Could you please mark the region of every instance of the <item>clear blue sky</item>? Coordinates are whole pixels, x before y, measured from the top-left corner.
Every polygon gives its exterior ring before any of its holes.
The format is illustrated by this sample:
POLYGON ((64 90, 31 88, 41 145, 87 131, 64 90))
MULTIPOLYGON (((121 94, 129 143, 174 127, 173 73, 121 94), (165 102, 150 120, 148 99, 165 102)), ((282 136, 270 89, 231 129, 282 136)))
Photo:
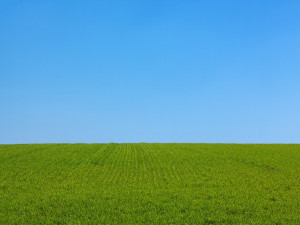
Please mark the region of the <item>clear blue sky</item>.
POLYGON ((279 0, 223 1, 170 1, 153 0, 119 1, 110 0, 96 1, 24 1, 0 0, 0 143, 90 142, 206 142, 269 143, 273 142, 300 143, 300 1, 279 0))

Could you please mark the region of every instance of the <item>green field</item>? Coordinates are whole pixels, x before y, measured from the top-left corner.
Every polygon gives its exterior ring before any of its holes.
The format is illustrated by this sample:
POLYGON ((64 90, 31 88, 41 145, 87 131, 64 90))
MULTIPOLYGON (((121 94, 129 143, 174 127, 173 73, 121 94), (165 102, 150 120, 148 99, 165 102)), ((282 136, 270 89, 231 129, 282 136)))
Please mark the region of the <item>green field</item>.
POLYGON ((300 224, 300 145, 258 145, 212 144, 117 144, 47 144, 25 145, 0 145, 0 224, 189 224, 300 224))

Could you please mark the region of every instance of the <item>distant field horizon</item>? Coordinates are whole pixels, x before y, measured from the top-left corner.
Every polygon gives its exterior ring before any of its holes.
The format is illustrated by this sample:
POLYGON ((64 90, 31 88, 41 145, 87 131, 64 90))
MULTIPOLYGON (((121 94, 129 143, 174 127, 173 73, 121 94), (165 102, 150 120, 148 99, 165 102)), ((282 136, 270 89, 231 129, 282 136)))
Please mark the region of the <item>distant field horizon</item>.
POLYGON ((258 145, 256 144, 263 145, 300 145, 300 142, 251 142, 202 142, 146 142, 143 141, 139 142, 33 142, 7 143, 0 143, 0 145, 25 145, 44 144, 144 144, 142 143, 149 144, 215 144, 234 145, 258 145))

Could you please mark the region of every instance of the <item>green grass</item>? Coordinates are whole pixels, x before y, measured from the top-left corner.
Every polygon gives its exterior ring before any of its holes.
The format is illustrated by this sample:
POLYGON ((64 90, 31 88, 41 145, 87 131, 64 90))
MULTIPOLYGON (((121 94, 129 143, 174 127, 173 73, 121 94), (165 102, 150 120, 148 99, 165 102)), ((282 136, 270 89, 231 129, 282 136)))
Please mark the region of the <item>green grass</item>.
POLYGON ((300 145, 248 145, 216 144, 39 144, 35 145, 0 145, 0 224, 189 224, 300 224, 300 145))

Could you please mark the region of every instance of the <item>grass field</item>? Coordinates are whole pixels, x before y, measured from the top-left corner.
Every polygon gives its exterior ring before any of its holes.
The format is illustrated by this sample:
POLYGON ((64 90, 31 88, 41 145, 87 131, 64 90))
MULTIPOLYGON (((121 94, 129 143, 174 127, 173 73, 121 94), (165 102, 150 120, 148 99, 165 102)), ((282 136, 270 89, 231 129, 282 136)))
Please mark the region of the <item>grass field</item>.
POLYGON ((300 145, 242 145, 220 144, 142 144, 47 144, 25 145, 0 145, 0 224, 163 224, 300 224, 300 145))

